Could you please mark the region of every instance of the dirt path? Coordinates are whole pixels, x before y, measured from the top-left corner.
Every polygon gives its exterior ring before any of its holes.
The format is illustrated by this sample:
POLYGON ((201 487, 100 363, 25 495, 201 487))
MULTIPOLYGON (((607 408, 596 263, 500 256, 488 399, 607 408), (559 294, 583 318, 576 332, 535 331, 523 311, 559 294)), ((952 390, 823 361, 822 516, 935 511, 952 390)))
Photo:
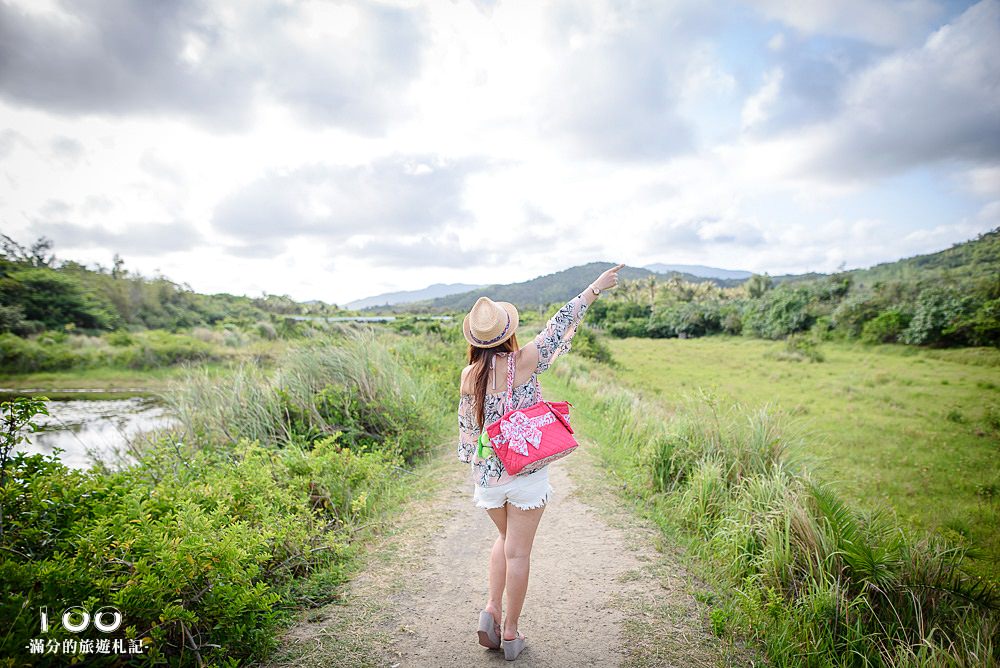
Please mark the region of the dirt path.
MULTIPOLYGON (((711 666, 739 664, 704 627, 705 611, 692 595, 696 587, 671 556, 655 551, 656 532, 616 506, 609 481, 595 468, 585 442, 578 452, 550 466, 550 480, 556 492, 541 520, 533 548, 529 588, 519 627, 529 640, 516 664, 523 667, 608 666, 711 666)), ((497 531, 485 512, 473 507, 468 470, 447 450, 437 457, 427 473, 440 476, 425 495, 410 500, 394 522, 392 530, 371 545, 364 570, 348 586, 344 602, 308 612, 282 639, 282 648, 268 666, 441 666, 508 665, 501 652, 478 646, 475 633, 479 613, 487 596, 487 561, 497 531)))

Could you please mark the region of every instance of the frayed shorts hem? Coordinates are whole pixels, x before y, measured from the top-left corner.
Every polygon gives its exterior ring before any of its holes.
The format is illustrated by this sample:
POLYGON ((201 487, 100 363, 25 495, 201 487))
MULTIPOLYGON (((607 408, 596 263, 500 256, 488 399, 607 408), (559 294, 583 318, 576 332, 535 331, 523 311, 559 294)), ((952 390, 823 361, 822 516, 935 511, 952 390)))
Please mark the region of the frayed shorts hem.
POLYGON ((518 476, 511 481, 503 485, 492 487, 481 487, 476 485, 473 497, 476 507, 486 509, 501 508, 508 502, 522 510, 528 510, 542 507, 550 501, 555 491, 548 479, 548 470, 547 466, 539 471, 525 476, 518 476))
POLYGON ((547 503, 554 492, 554 488, 549 484, 543 497, 536 502, 524 504, 517 502, 509 498, 493 505, 488 505, 481 500, 476 502, 476 507, 486 509, 491 509, 503 507, 507 502, 523 510, 529 510, 544 506, 547 503))

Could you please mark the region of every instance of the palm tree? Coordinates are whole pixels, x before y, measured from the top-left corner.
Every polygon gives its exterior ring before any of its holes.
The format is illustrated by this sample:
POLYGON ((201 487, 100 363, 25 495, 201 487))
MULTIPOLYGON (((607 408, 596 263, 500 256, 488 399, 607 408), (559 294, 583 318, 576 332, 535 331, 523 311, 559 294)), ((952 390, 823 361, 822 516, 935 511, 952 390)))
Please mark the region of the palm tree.
POLYGON ((651 309, 654 306, 656 294, 656 286, 657 282, 656 278, 654 274, 649 274, 646 280, 646 286, 649 291, 649 301, 651 309))
POLYGON ((749 297, 755 299, 760 297, 765 292, 773 286, 773 282, 766 272, 764 275, 754 274, 745 282, 746 290, 749 297))

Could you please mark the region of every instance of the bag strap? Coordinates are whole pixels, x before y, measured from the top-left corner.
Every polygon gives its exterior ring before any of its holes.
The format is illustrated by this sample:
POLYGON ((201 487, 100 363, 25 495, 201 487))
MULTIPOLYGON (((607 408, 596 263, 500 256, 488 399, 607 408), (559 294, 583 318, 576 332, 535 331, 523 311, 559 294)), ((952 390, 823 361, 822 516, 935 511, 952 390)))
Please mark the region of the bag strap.
POLYGON ((516 352, 512 351, 507 354, 507 388, 504 401, 503 410, 504 415, 509 409, 510 402, 512 397, 515 369, 516 366, 515 357, 516 352))
MULTIPOLYGON (((507 356, 508 360, 507 381, 507 388, 503 408, 503 414, 510 410, 510 403, 512 396, 514 385, 514 378, 516 366, 515 352, 511 351, 507 356)), ((534 379, 537 401, 543 401, 541 387, 536 374, 534 379)))

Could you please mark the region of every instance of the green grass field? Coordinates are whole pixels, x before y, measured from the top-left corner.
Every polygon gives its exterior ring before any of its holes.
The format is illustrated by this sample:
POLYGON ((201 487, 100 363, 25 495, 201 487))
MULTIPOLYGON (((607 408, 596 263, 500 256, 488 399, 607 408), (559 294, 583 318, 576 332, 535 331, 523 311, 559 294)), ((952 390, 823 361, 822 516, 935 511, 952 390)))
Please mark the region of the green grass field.
MULTIPOLYGON (((134 390, 138 392, 156 392, 165 389, 170 381, 184 377, 189 371, 190 365, 177 365, 145 370, 124 369, 113 367, 104 367, 42 372, 27 374, 9 374, 0 376, 0 388, 21 391, 41 389, 49 396, 59 395, 59 390, 76 390, 81 389, 104 390, 134 390)), ((218 364, 199 364, 198 368, 221 369, 226 365, 218 364)))
POLYGON ((787 357, 785 343, 734 337, 712 337, 696 339, 627 339, 607 341, 620 368, 613 373, 622 384, 657 396, 670 406, 701 388, 750 404, 772 402, 794 417, 796 424, 807 432, 803 454, 819 476, 834 483, 846 501, 865 507, 888 504, 904 524, 919 529, 958 533, 983 550, 988 570, 1000 574, 1000 353, 993 349, 928 350, 893 345, 873 346, 834 342, 819 344, 824 362, 797 361, 787 357))

